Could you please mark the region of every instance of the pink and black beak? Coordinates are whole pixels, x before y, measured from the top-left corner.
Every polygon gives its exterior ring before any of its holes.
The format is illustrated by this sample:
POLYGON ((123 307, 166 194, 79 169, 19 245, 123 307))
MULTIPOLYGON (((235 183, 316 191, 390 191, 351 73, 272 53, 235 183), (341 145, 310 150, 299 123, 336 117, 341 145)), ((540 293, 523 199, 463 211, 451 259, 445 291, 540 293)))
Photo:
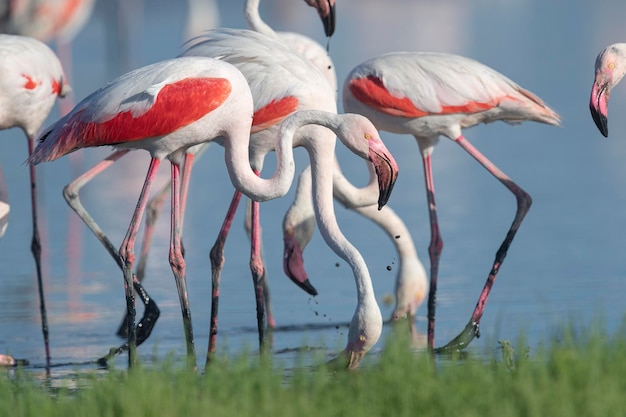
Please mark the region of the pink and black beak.
POLYGON ((387 203, 397 179, 398 173, 398 167, 396 161, 381 141, 373 142, 370 145, 368 158, 373 165, 377 174, 379 187, 378 209, 381 210, 387 203))
POLYGON ((608 105, 610 94, 610 90, 608 87, 609 83, 605 75, 599 74, 594 82, 591 93, 589 106, 592 117, 598 129, 599 129, 603 136, 608 137, 608 105))
POLYGON ((330 37, 334 34, 335 28, 335 0, 321 0, 325 3, 323 7, 318 8, 318 12, 323 24, 326 36, 330 37))
POLYGON ((308 275, 304 267, 303 252, 304 247, 298 238, 296 231, 291 230, 284 233, 284 245, 283 268, 286 275, 299 287, 312 296, 316 296, 318 293, 309 280, 308 275))

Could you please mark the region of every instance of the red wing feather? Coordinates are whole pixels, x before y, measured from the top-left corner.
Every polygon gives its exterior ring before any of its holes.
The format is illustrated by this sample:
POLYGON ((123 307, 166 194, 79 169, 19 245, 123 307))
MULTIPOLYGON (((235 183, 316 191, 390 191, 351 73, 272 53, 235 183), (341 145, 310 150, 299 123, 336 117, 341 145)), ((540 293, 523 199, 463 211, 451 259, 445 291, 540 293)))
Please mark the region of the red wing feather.
POLYGON ((432 113, 424 111, 418 108, 406 97, 397 97, 391 94, 385 87, 380 79, 370 74, 367 78, 351 79, 349 88, 354 97, 361 102, 379 111, 390 115, 413 118, 436 114, 475 113, 483 111, 495 107, 499 103, 468 102, 462 105, 456 106, 442 106, 440 113, 432 113))
POLYGON ((298 99, 292 96, 288 96, 277 100, 273 100, 263 107, 254 112, 251 132, 254 133, 265 129, 279 123, 297 110, 299 103, 298 99))

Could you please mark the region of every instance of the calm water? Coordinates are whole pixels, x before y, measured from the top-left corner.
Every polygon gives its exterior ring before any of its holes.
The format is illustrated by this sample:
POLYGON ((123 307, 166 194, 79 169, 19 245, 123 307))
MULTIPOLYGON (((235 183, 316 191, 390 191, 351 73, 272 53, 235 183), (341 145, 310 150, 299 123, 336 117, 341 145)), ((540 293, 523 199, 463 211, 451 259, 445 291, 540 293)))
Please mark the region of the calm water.
MULTIPOLYGON (((480 353, 494 349, 498 338, 514 339, 523 332, 533 348, 567 322, 590 325, 600 318, 610 333, 618 327, 623 315, 626 227, 626 165, 622 162, 626 151, 626 119, 618 117, 626 104, 626 88, 617 88, 611 98, 610 140, 602 138, 589 116, 588 103, 596 54, 606 45, 621 40, 626 4, 618 0, 601 2, 520 0, 444 1, 415 1, 339 0, 338 27, 330 48, 341 81, 353 66, 370 57, 393 50, 435 50, 462 54, 481 60, 539 95, 563 116, 563 128, 532 124, 513 127, 501 123, 469 129, 465 136, 534 197, 534 203, 504 263, 482 321, 482 337, 469 348, 480 353)), ((106 154, 108 150, 87 150, 71 164, 68 158, 39 167, 44 224, 46 287, 53 364, 72 364, 55 372, 59 375, 101 355, 120 342, 114 333, 122 316, 124 301, 121 273, 99 243, 68 208, 61 196, 62 186, 106 154)), ((444 242, 438 297, 436 345, 446 342, 463 328, 474 306, 497 249, 513 217, 516 204, 511 194, 452 142, 443 139, 433 155, 439 214, 444 242)), ((276 322, 293 330, 274 334, 276 357, 290 362, 299 346, 320 347, 332 355, 344 346, 347 332, 340 324, 350 321, 356 301, 351 270, 316 235, 306 251, 307 270, 320 295, 313 299, 294 286, 282 273, 282 236, 278 231, 290 197, 262 204, 265 252, 276 322)), ((12 215, 8 231, 0 243, 0 352, 28 359, 35 368, 45 362, 39 319, 34 268, 29 249, 31 229, 27 190, 26 145, 20 130, 2 131, 0 159, 10 186, 12 215)), ((101 4, 73 45, 73 85, 76 101, 125 70, 119 62, 135 67, 175 56, 184 37, 185 2, 145 1, 143 17, 137 17, 128 31, 127 60, 113 57, 112 24, 101 4)), ((210 284, 209 252, 232 193, 223 162, 223 149, 213 146, 197 166, 190 199, 185 232, 190 296, 199 362, 204 360, 208 331, 210 284)), ((249 247, 240 210, 227 244, 220 313, 219 352, 256 351, 255 313, 248 261, 249 247)), ((117 245, 124 235, 147 165, 147 155, 141 152, 120 161, 114 169, 83 189, 82 201, 117 245)), ((162 309, 161 318, 150 339, 139 350, 144 359, 163 358, 170 351, 183 358, 184 342, 177 296, 167 260, 168 226, 166 206, 149 263, 147 287, 162 309)), ((383 133, 383 138, 402 169, 389 204, 405 219, 426 266, 429 233, 421 164, 414 139, 383 133)), ((366 258, 384 317, 389 317, 392 306, 382 303, 385 296, 393 293, 397 257, 390 241, 376 226, 337 206, 340 225, 366 258)), ((300 31, 324 43, 320 22, 300 1, 265 0, 261 13, 276 29, 300 31)), ((223 26, 244 27, 241 2, 220 1, 223 26)), ((338 145, 345 172, 357 183, 366 183, 364 166, 338 145)), ((425 332, 425 305, 419 309, 418 330, 425 332)), ((305 152, 297 151, 299 168, 306 166, 305 152)), ((381 350, 385 335, 372 352, 381 350)), ((49 122, 59 116, 55 108, 49 122)))

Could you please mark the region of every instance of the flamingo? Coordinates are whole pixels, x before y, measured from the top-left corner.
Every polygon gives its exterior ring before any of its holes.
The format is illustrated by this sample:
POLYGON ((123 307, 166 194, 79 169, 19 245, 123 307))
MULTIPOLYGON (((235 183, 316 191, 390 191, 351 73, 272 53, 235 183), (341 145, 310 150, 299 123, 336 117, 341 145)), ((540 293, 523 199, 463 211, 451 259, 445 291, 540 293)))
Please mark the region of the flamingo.
POLYGON ((469 322, 460 334, 439 350, 458 350, 468 345, 474 338, 480 336, 479 325, 489 293, 509 247, 531 204, 531 197, 474 147, 462 134, 462 129, 481 123, 487 123, 500 120, 510 124, 517 124, 529 120, 558 126, 561 118, 538 97, 492 69, 474 60, 460 56, 438 53, 416 52, 392 52, 366 61, 356 66, 349 74, 344 82, 342 96, 345 111, 362 114, 369 118, 378 129, 400 134, 411 134, 416 138, 423 162, 431 228, 431 238, 429 246, 430 268, 430 285, 428 301, 428 346, 432 351, 434 343, 435 296, 437 287, 438 267, 443 244, 437 219, 432 171, 431 155, 439 137, 444 136, 456 142, 491 173, 497 179, 515 195, 517 202, 516 214, 504 241, 499 248, 487 280, 469 322))
MULTIPOLYGON (((342 174, 337 166, 334 181, 334 197, 343 205, 377 224, 388 236, 393 243, 398 254, 399 265, 395 285, 396 305, 392 313, 391 320, 395 321, 409 317, 409 323, 413 323, 418 308, 425 298, 428 288, 428 283, 425 269, 417 254, 410 232, 401 218, 387 205, 379 209, 376 205, 369 205, 360 200, 362 192, 353 188, 342 174)), ((304 268, 303 253, 304 249, 312 237, 315 223, 311 192, 311 169, 305 169, 300 175, 294 200, 285 215, 283 222, 284 253, 283 264, 286 275, 294 282, 308 282, 307 274, 304 268)), ((417 333, 412 324, 410 328, 412 334, 417 333)))
MULTIPOLYGON (((323 76, 305 59, 280 42, 250 30, 222 29, 207 32, 192 43, 182 55, 217 56, 236 65, 248 80, 255 102, 255 113, 250 148, 250 161, 256 172, 261 172, 265 155, 274 149, 279 120, 296 110, 313 109, 336 113, 335 93, 323 76)), ((236 192, 216 244, 211 252, 213 270, 214 300, 213 304, 208 359, 214 354, 217 326, 217 298, 220 272, 223 265, 223 245, 241 194, 236 192)), ((258 218, 258 203, 252 202, 252 254, 251 264, 256 291, 259 335, 263 333, 262 300, 262 290, 259 283, 263 276, 263 267, 260 256, 258 218)), ((390 185, 395 181, 390 157, 380 158, 373 155, 369 158, 378 173, 379 206, 386 204, 390 185)), ((318 128, 302 133, 303 137, 307 134, 321 142, 333 132, 318 128)), ((351 263, 356 280, 369 279, 369 275, 363 278, 359 263, 351 263)), ((307 283, 302 281, 301 286, 307 290, 307 283)), ((295 141, 293 146, 300 146, 299 141, 295 141)), ((326 239, 327 244, 333 248, 333 244, 326 239)), ((316 209, 317 216, 322 209, 316 209)), ((261 346, 263 339, 260 335, 261 346)))
MULTIPOLYGON (((119 149, 113 155, 117 156, 132 149, 144 149, 150 152, 152 158, 139 200, 118 255, 124 270, 125 293, 130 321, 134 326, 134 306, 132 280, 134 242, 153 177, 162 159, 168 158, 172 165, 172 217, 170 260, 179 292, 184 319, 188 353, 192 364, 195 356, 185 280, 185 265, 180 246, 180 230, 179 189, 184 188, 190 175, 184 175, 179 187, 179 165, 185 159, 184 167, 192 167, 186 149, 203 142, 214 141, 225 147, 225 158, 230 178, 235 188, 255 200, 262 201, 283 196, 288 190, 294 175, 293 148, 294 142, 308 149, 315 169, 315 190, 320 201, 328 192, 328 165, 333 163, 334 135, 317 135, 314 140, 310 132, 315 126, 299 127, 316 123, 337 133, 351 150, 363 158, 373 159, 390 171, 381 198, 386 202, 395 177, 395 162, 382 143, 375 128, 365 117, 358 115, 338 115, 327 112, 294 112, 281 124, 276 145, 278 163, 274 175, 266 180, 258 177, 248 158, 253 111, 252 97, 246 80, 237 69, 226 62, 205 57, 186 56, 146 66, 119 77, 86 98, 67 115, 55 123, 41 138, 41 142, 30 159, 33 164, 54 160, 79 148, 110 145, 119 149)), ((367 320, 372 313, 371 302, 376 302, 366 275, 356 280, 363 297, 355 314, 355 340, 351 340, 345 351, 351 363, 358 363, 363 348, 377 339, 375 324, 367 320)), ((334 220, 332 208, 322 204, 318 213, 328 224, 328 238, 344 257, 358 257, 340 233, 331 226, 334 220)), ((135 363, 135 327, 129 325, 129 366, 135 363)))
MULTIPOLYGON (((33 141, 55 102, 57 97, 64 97, 70 90, 58 58, 50 48, 38 40, 23 36, 0 34, 0 115, 0 130, 19 126, 24 132, 27 139, 29 157, 32 153, 34 145, 33 141)), ((34 167, 30 167, 30 185, 33 234, 31 242, 31 250, 35 259, 40 306, 40 312, 46 359, 46 363, 50 365, 49 335, 43 287, 41 256, 41 247, 37 211, 36 171, 34 167)), ((9 209, 6 193, 0 193, 4 195, 0 202, 1 218, 6 219, 9 209)))
POLYGON ((626 43, 616 43, 608 46, 599 53, 596 59, 595 66, 595 77, 591 93, 589 106, 593 120, 603 136, 608 137, 608 106, 611 90, 619 83, 626 73, 626 43))
MULTIPOLYGON (((291 32, 276 32, 263 21, 259 13, 260 0, 247 0, 244 9, 247 24, 250 29, 282 42, 309 60, 325 76, 333 91, 337 91, 337 80, 334 65, 326 50, 317 42, 306 36, 291 32)), ((170 190, 170 184, 166 183, 148 203, 146 221, 136 274, 138 282, 143 281, 153 234, 160 210, 170 190)), ((316 9, 322 20, 326 35, 331 37, 335 29, 335 9, 334 0, 305 0, 307 4, 316 9)), ((263 286, 263 294, 267 317, 267 324, 270 329, 276 327, 271 307, 267 277, 260 279, 263 286)), ((189 6, 190 12, 187 17, 196 16, 216 7, 212 2, 200 2, 196 0, 189 0, 189 6)), ((223 255, 223 242, 232 222, 232 218, 225 221, 227 225, 224 231, 224 235, 220 234, 211 250, 214 259, 221 259, 223 255)), ((316 290, 310 284, 307 278, 295 281, 309 293, 313 295, 317 294, 316 290)), ((127 325, 125 316, 116 334, 126 338, 127 325)), ((195 161, 208 145, 204 144, 197 148, 193 148, 188 151, 195 154, 195 161)), ((245 229, 251 237, 251 224, 250 217, 247 213, 245 217, 245 229)), ((204 29, 211 29, 216 26, 213 21, 204 29)), ((250 200, 248 200, 247 212, 250 212, 250 200)), ((182 202, 186 200, 185 196, 181 196, 182 202)), ((232 211, 230 216, 234 216, 236 211, 232 211)))

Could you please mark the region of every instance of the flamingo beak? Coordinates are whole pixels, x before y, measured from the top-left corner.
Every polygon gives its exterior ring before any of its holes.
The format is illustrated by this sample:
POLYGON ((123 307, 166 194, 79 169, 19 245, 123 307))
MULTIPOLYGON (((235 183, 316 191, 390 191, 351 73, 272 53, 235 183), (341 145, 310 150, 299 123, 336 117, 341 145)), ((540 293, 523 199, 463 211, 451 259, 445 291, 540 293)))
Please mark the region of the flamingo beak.
POLYGON ((603 136, 608 137, 608 103, 610 95, 610 92, 608 88, 608 81, 604 80, 598 80, 598 78, 603 78, 605 77, 598 76, 595 81, 592 88, 589 107, 593 119, 598 129, 599 129, 603 136))
POLYGON ((303 248, 300 244, 292 231, 287 231, 284 235, 284 245, 283 268, 286 275, 298 286, 310 295, 315 296, 318 294, 317 290, 311 284, 304 266, 303 255, 303 248))
POLYGON ((379 186, 378 210, 382 209, 387 203, 392 191, 398 175, 398 167, 396 161, 381 141, 372 141, 370 145, 368 158, 375 168, 377 174, 379 186))
POLYGON ((319 8, 318 12, 324 26, 325 33, 327 37, 331 37, 334 33, 335 29, 335 2, 331 0, 325 0, 327 3, 327 7, 319 8))
POLYGON ((326 364, 329 368, 338 370, 343 369, 353 370, 357 368, 361 360, 364 356, 366 352, 360 351, 356 351, 347 349, 340 353, 336 358, 329 360, 326 364))

